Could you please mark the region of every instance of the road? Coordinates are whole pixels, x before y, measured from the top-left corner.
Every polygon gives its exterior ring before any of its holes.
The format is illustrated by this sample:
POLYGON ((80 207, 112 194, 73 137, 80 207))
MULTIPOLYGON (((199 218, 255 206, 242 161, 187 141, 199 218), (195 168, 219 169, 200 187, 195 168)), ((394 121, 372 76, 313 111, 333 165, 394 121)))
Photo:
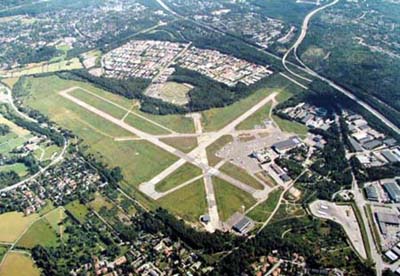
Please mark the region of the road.
MULTIPOLYGON (((301 62, 300 61, 301 66, 287 60, 287 58, 290 53, 285 56, 287 57, 280 57, 256 45, 249 43, 249 42, 234 36, 235 38, 239 39, 244 43, 256 50, 261 51, 269 56, 282 61, 282 63, 286 65, 285 68, 289 73, 306 81, 312 80, 291 71, 287 66, 287 63, 295 67, 301 71, 326 83, 333 88, 356 102, 371 113, 382 122, 391 129, 398 134, 400 134, 400 128, 395 125, 387 118, 379 112, 363 101, 357 97, 350 91, 342 87, 331 80, 319 74, 301 62)), ((319 12, 333 5, 337 4, 341 0, 336 0, 328 4, 320 7, 310 12, 306 17, 303 23, 302 28, 302 33, 296 42, 297 46, 295 48, 297 49, 306 36, 308 29, 309 23, 312 17, 319 12)), ((197 25, 201 26, 210 30, 229 36, 233 36, 233 35, 222 31, 215 28, 204 23, 192 20, 185 17, 176 12, 170 8, 161 0, 156 0, 164 9, 180 19, 185 19, 189 20, 197 25)), ((293 46, 291 51, 294 50, 293 46)))
POLYGON ((205 164, 198 159, 198 154, 207 147, 221 137, 234 130, 237 125, 249 117, 260 108, 273 99, 276 95, 276 93, 271 94, 258 103, 220 131, 211 134, 207 140, 191 152, 188 154, 182 152, 156 138, 152 135, 144 132, 133 127, 103 111, 100 110, 68 94, 77 88, 73 87, 59 92, 59 94, 63 97, 110 122, 145 140, 170 153, 178 157, 179 160, 148 182, 144 183, 139 186, 140 190, 149 196, 153 196, 157 195, 157 191, 155 189, 155 185, 167 177, 187 162, 192 164, 200 168, 208 174, 217 176, 240 189, 253 195, 256 198, 264 195, 252 187, 245 184, 220 171, 205 164))
POLYGON ((298 74, 291 71, 287 66, 287 59, 289 55, 292 51, 296 58, 303 67, 308 74, 328 84, 328 85, 356 102, 371 113, 381 121, 388 127, 398 134, 400 134, 400 128, 398 127, 378 111, 354 95, 352 92, 337 84, 333 81, 319 74, 313 70, 308 66, 304 64, 297 54, 297 50, 304 40, 307 34, 310 22, 313 16, 325 9, 337 4, 341 0, 336 0, 332 2, 318 8, 309 13, 305 18, 303 22, 302 27, 301 34, 291 48, 287 51, 282 59, 282 63, 286 70, 293 75, 297 77, 306 80, 308 79, 298 74))

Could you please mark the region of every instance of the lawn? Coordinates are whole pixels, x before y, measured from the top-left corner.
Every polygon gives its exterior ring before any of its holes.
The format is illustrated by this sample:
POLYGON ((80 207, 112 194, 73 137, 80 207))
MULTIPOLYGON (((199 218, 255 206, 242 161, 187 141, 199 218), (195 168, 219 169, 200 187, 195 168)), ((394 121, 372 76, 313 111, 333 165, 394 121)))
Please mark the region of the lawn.
POLYGON ((25 217, 23 213, 14 212, 5 213, 0 216, 0 242, 8 242, 10 243, 15 241, 24 231, 27 227, 39 217, 36 213, 25 217))
POLYGON ((8 251, 8 247, 6 246, 4 246, 0 245, 0 264, 4 256, 7 252, 8 251))
POLYGON ((95 199, 90 202, 89 203, 89 207, 93 209, 94 211, 99 212, 104 206, 106 209, 110 209, 113 208, 114 205, 105 198, 99 193, 96 193, 95 198, 95 199))
POLYGON ((133 114, 129 114, 124 121, 126 123, 135 128, 147 133, 155 135, 171 134, 171 132, 152 123, 148 121, 133 114))
POLYGON ((22 178, 28 175, 27 167, 22 163, 14 163, 16 164, 0 166, 0 172, 9 172, 13 171, 19 175, 22 178))
POLYGON ((200 216, 207 213, 207 209, 206 196, 204 188, 204 183, 202 179, 200 179, 185 187, 158 200, 158 203, 164 208, 185 220, 191 222, 197 222, 200 216))
POLYGON ((124 109, 117 106, 91 94, 79 88, 70 92, 69 93, 69 94, 98 109, 103 111, 116 118, 122 119, 129 109, 128 110, 124 110, 124 109))
POLYGON ((245 184, 246 184, 256 189, 258 189, 262 190, 264 187, 260 182, 245 170, 229 162, 227 162, 219 169, 222 171, 245 184))
POLYGON ((237 126, 236 129, 241 130, 248 130, 253 129, 257 126, 264 126, 264 121, 269 118, 272 105, 272 103, 267 103, 266 105, 262 107, 258 110, 252 115, 237 126))
POLYGON ((65 210, 62 208, 60 207, 55 210, 49 213, 45 216, 45 219, 53 229, 56 233, 60 234, 63 226, 61 225, 62 221, 66 218, 65 210))
POLYGON ((43 218, 34 223, 18 242, 16 247, 23 247, 21 248, 31 249, 37 245, 40 245, 46 247, 52 247, 57 246, 59 240, 55 231, 53 227, 48 223, 46 219, 43 218))
POLYGON ((273 119, 282 131, 299 135, 300 137, 304 138, 307 136, 308 128, 304 125, 297 122, 293 121, 286 120, 274 115, 273 114, 273 119))
MULTIPOLYGON (((132 137, 132 134, 109 122, 79 107, 58 95, 58 91, 75 86, 80 86, 91 91, 110 94, 112 98, 118 98, 122 103, 122 99, 111 94, 92 87, 85 83, 70 81, 66 81, 53 76, 39 79, 29 78, 32 87, 28 89, 32 93, 24 98, 27 104, 49 116, 54 121, 63 127, 70 130, 83 140, 87 152, 95 155, 98 160, 103 162, 112 168, 117 166, 121 168, 126 181, 125 188, 137 185, 152 178, 156 174, 160 172, 178 159, 175 156, 170 154, 150 143, 145 141, 131 141, 119 142, 114 140, 114 136, 121 137, 132 137)), ((133 194, 135 190, 130 190, 133 194)))
POLYGON ((249 96, 229 106, 222 108, 218 108, 209 110, 202 112, 203 118, 203 124, 206 131, 213 131, 221 129, 224 126, 231 122, 249 109, 256 104, 261 100, 274 92, 291 91, 293 94, 303 90, 297 86, 289 81, 279 74, 275 74, 274 76, 270 77, 268 81, 263 88, 259 89, 249 96))
POLYGON ((187 95, 188 93, 192 88, 187 85, 181 84, 182 83, 170 82, 166 82, 162 87, 160 93, 163 100, 169 102, 179 105, 183 105, 188 103, 188 99, 187 95))
POLYGON ((66 210, 78 221, 82 224, 85 222, 86 216, 89 212, 88 208, 84 205, 78 202, 80 201, 76 200, 75 201, 68 203, 65 207, 66 210))
POLYGON ((208 161, 210 166, 214 166, 222 160, 223 159, 221 159, 215 155, 217 152, 227 144, 233 141, 233 139, 231 135, 226 135, 219 138, 219 139, 209 146, 206 149, 208 161))
POLYGON ((182 151, 183 152, 188 153, 190 152, 198 146, 197 138, 195 137, 179 137, 175 138, 169 138, 159 139, 163 142, 173 147, 182 151))
POLYGON ((213 177, 213 182, 215 191, 216 199, 219 215, 221 220, 225 221, 231 217, 235 212, 242 212, 242 206, 244 206, 246 210, 256 203, 256 200, 249 194, 241 190, 219 178, 213 177))
POLYGON ((165 192, 192 179, 202 174, 202 170, 197 167, 189 163, 185 163, 185 164, 170 175, 162 181, 156 185, 155 189, 160 192, 165 192))
POLYGON ((27 255, 14 252, 10 252, 7 256, 3 264, 0 268, 0 276, 40 276, 40 270, 36 266, 31 258, 27 255))
POLYGON ((254 220, 259 222, 263 222, 266 221, 273 211, 278 203, 280 196, 282 193, 282 189, 280 188, 271 192, 266 200, 260 204, 251 211, 247 215, 254 220))

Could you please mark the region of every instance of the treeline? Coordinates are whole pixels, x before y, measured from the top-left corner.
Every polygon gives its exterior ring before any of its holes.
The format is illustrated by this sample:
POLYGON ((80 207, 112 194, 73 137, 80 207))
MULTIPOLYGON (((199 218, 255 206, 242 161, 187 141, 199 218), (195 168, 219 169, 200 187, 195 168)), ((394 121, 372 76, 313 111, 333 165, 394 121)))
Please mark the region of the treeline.
POLYGON ((244 240, 241 238, 235 237, 229 234, 218 231, 211 233, 198 231, 189 226, 182 220, 177 219, 176 217, 168 213, 166 210, 159 208, 153 213, 143 213, 143 215, 133 219, 133 224, 137 226, 139 230, 152 233, 156 233, 161 232, 175 240, 179 239, 186 243, 187 245, 196 250, 201 250, 208 254, 211 254, 229 250, 240 244, 244 240))
POLYGON ((306 267, 318 269, 323 268, 336 268, 343 269, 351 275, 375 275, 374 271, 369 267, 363 265, 356 255, 352 252, 345 254, 334 255, 320 249, 336 246, 342 246, 346 241, 346 237, 343 231, 338 224, 329 221, 323 222, 319 220, 307 217, 302 219, 296 218, 273 223, 268 225, 262 232, 253 238, 248 240, 226 257, 221 260, 212 275, 255 275, 252 265, 262 256, 272 255, 273 251, 278 252, 274 255, 281 258, 292 259, 292 254, 297 253, 306 258, 306 267), (288 234, 284 236, 281 234, 288 230, 288 234))
POLYGON ((75 70, 67 72, 61 72, 56 74, 63 79, 89 82, 100 88, 116 94, 120 95, 129 99, 135 99, 139 100, 141 104, 140 109, 145 112, 158 115, 175 114, 181 114, 186 112, 185 108, 172 104, 144 95, 143 92, 149 84, 149 80, 137 78, 133 78, 126 80, 120 80, 93 76, 82 68, 81 70, 75 70))
POLYGON ((13 122, 17 125, 32 132, 36 133, 40 135, 43 135, 47 137, 51 140, 58 146, 63 146, 64 144, 64 138, 62 134, 56 130, 52 128, 48 127, 45 128, 40 126, 37 122, 28 121, 16 115, 12 112, 9 110, 9 106, 2 104, 0 109, 0 113, 7 119, 13 122))
POLYGON ((10 134, 10 128, 9 126, 4 124, 0 124, 0 136, 4 136, 8 134, 9 132, 10 134))
POLYGON ((17 183, 21 180, 19 176, 16 172, 12 171, 8 171, 10 172, 0 172, 0 188, 4 188, 12 185, 17 183))
POLYGON ((351 157, 350 161, 355 177, 360 183, 363 183, 375 181, 387 178, 392 178, 400 176, 400 162, 386 164, 386 165, 375 167, 370 167, 368 168, 364 167, 356 157, 351 157))

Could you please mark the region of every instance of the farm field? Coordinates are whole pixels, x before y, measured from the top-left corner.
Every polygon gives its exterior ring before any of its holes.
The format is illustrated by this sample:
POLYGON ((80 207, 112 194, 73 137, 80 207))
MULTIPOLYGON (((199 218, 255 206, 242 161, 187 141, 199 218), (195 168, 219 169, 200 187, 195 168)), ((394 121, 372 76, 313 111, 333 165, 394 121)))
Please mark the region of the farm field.
POLYGON ((0 77, 11 78, 19 77, 27 75, 31 75, 43 73, 48 73, 60 71, 64 71, 83 68, 78 58, 74 58, 70 60, 64 60, 56 62, 51 63, 47 63, 31 64, 23 68, 15 70, 9 71, 0 71, 0 77))
POLYGON ((197 222, 200 216, 207 212, 207 207, 206 198, 203 179, 200 179, 187 186, 184 187, 175 192, 164 197, 157 201, 159 204, 174 214, 190 222, 197 222))
POLYGON ((54 229, 47 221, 46 219, 42 218, 34 223, 29 229, 21 238, 17 243, 17 247, 23 247, 21 248, 31 249, 37 245, 40 245, 46 247, 50 247, 57 246, 58 242, 58 238, 54 229))
POLYGON ((111 209, 114 205, 105 198, 99 193, 96 193, 95 198, 95 199, 90 202, 89 203, 89 207, 93 209, 94 211, 99 212, 101 208, 105 207, 107 209, 111 209))
POLYGON ((229 162, 227 162, 219 169, 223 172, 224 172, 242 182, 256 189, 263 189, 264 187, 262 184, 245 170, 229 162))
POLYGON ((5 260, 0 269, 0 276, 40 276, 40 270, 36 266, 31 258, 27 255, 14 252, 12 252, 7 255, 5 260))
POLYGON ((36 213, 25 217, 23 213, 14 212, 4 213, 4 214, 0 215, 0 242, 6 242, 11 243, 15 241, 25 230, 32 223, 40 217, 36 213))
POLYGON ((187 163, 184 164, 184 165, 177 170, 172 174, 156 185, 156 190, 160 192, 164 192, 169 190, 190 180, 196 177, 201 175, 202 173, 201 169, 191 164, 187 163))
POLYGON ((256 203, 255 199, 253 199, 251 195, 244 192, 235 187, 230 184, 219 178, 214 177, 213 181, 218 209, 221 221, 225 221, 236 212, 242 212, 242 205, 247 209, 256 203))
POLYGON ((55 210, 47 214, 46 215, 44 218, 46 220, 56 233, 60 234, 62 232, 63 226, 59 224, 67 217, 64 208, 60 207, 55 210))

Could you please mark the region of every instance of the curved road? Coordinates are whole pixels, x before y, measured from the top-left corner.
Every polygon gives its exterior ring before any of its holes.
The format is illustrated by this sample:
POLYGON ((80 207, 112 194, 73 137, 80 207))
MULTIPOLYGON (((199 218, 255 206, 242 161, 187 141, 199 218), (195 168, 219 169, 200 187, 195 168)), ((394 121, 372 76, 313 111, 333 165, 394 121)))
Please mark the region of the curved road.
POLYGON ((302 26, 302 30, 300 36, 290 49, 287 51, 282 59, 282 63, 286 70, 297 77, 305 80, 309 80, 308 79, 293 72, 287 67, 287 58, 292 51, 293 51, 296 58, 299 62, 304 68, 308 74, 323 81, 333 88, 345 95, 349 98, 355 101, 360 105, 371 113, 381 121, 388 127, 398 134, 400 134, 400 128, 398 127, 378 111, 357 97, 348 90, 344 88, 327 78, 319 74, 303 63, 297 55, 297 50, 306 37, 310 21, 314 15, 321 11, 338 3, 341 0, 336 0, 328 4, 320 7, 314 10, 307 15, 304 20, 302 26))

